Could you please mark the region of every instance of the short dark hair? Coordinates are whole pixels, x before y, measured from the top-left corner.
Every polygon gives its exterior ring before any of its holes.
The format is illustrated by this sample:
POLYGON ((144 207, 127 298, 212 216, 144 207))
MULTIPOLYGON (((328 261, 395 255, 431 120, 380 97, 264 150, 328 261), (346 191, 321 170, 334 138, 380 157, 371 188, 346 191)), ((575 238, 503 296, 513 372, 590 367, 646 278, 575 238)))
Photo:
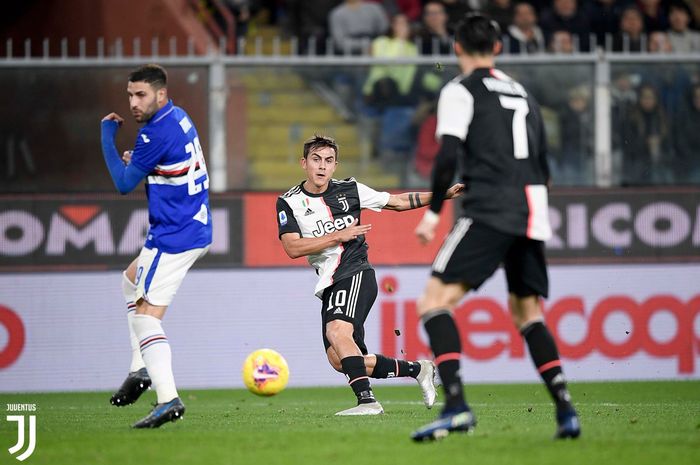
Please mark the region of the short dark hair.
POLYGON ((338 158, 338 145, 332 137, 314 134, 314 136, 306 140, 303 147, 303 157, 307 158, 310 153, 321 148, 328 147, 333 148, 337 162, 338 158))
POLYGON ((496 42, 500 40, 501 33, 500 28, 496 22, 481 14, 475 13, 469 13, 459 24, 456 31, 456 39, 467 54, 474 55, 489 55, 493 54, 493 48, 496 42))
POLYGON ((147 64, 131 72, 128 79, 129 82, 145 82, 149 84, 154 88, 159 89, 167 86, 167 72, 162 66, 155 64, 147 64))
POLYGON ((675 9, 680 10, 684 12, 692 19, 691 9, 686 5, 688 4, 683 3, 679 0, 676 0, 671 2, 668 7, 668 12, 670 15, 671 11, 671 10, 675 9))

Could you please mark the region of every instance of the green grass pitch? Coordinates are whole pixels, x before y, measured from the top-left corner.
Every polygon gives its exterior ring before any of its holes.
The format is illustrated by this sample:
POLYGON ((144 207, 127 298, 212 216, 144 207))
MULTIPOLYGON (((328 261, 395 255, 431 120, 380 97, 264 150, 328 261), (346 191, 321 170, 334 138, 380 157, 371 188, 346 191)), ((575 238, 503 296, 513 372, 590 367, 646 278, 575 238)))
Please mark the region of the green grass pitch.
MULTIPOLYGON (((6 403, 35 403, 37 407, 37 450, 23 463, 60 465, 141 464, 302 464, 306 465, 445 464, 588 464, 593 465, 640 464, 667 465, 700 464, 700 381, 662 382, 572 383, 571 391, 580 413, 583 433, 578 441, 551 441, 554 428, 553 409, 542 385, 466 385, 466 392, 480 424, 472 435, 456 434, 436 443, 413 444, 408 437, 413 429, 435 418, 440 406, 430 411, 423 408, 417 386, 379 386, 374 389, 387 414, 376 417, 334 417, 332 413, 352 405, 354 397, 348 388, 289 389, 274 397, 261 399, 243 390, 182 390, 181 395, 188 408, 184 419, 156 430, 131 430, 129 425, 147 412, 155 393, 149 392, 135 405, 123 408, 109 406, 109 393, 0 394, 0 408, 6 410, 6 403)), ((6 450, 16 443, 16 424, 2 420, 0 424, 0 464, 19 463, 6 450)))

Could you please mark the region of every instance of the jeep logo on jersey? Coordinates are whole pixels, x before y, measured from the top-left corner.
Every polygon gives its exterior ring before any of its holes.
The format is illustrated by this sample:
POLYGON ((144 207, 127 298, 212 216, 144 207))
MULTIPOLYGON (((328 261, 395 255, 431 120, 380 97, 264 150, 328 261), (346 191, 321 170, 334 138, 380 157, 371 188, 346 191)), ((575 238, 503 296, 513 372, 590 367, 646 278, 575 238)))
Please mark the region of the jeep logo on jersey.
POLYGON ((332 220, 318 220, 316 223, 316 229, 311 233, 316 237, 320 237, 326 234, 349 227, 355 219, 352 215, 347 215, 343 217, 332 220))
POLYGON ((337 197, 337 199, 341 206, 343 211, 346 212, 349 210, 349 203, 348 203, 346 195, 342 194, 337 197))

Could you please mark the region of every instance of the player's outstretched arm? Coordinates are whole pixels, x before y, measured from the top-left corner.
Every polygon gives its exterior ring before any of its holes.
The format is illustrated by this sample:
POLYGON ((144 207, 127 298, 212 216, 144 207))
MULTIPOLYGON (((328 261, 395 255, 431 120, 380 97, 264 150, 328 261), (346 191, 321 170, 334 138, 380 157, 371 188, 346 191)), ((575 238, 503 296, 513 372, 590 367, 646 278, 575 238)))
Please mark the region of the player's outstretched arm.
MULTIPOLYGON (((391 195, 384 209, 400 211, 410 210, 427 206, 431 203, 433 196, 433 192, 411 192, 395 195, 391 195)), ((458 183, 449 188, 445 194, 445 199, 452 199, 461 195, 464 189, 464 184, 458 183)))
POLYGON ((116 148, 114 140, 118 129, 123 120, 117 113, 111 113, 102 119, 101 130, 102 151, 107 166, 113 181, 117 189, 122 195, 131 192, 147 174, 131 164, 125 165, 116 148))
POLYGON ((355 239, 359 236, 368 233, 371 229, 371 224, 363 225, 358 225, 356 220, 348 227, 320 237, 308 238, 301 237, 299 233, 284 233, 280 238, 284 249, 288 256, 293 259, 319 253, 326 249, 355 239))

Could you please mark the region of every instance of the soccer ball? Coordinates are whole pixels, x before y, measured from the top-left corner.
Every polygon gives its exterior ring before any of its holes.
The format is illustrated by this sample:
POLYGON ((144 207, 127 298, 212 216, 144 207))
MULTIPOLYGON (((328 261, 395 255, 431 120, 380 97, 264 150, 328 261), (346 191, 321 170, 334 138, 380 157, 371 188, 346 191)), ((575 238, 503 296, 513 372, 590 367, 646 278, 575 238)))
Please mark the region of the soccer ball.
POLYGON ((277 352, 271 349, 260 349, 249 354, 244 363, 242 373, 244 382, 249 391, 260 396, 271 396, 279 393, 286 387, 289 376, 289 369, 286 360, 277 352))

